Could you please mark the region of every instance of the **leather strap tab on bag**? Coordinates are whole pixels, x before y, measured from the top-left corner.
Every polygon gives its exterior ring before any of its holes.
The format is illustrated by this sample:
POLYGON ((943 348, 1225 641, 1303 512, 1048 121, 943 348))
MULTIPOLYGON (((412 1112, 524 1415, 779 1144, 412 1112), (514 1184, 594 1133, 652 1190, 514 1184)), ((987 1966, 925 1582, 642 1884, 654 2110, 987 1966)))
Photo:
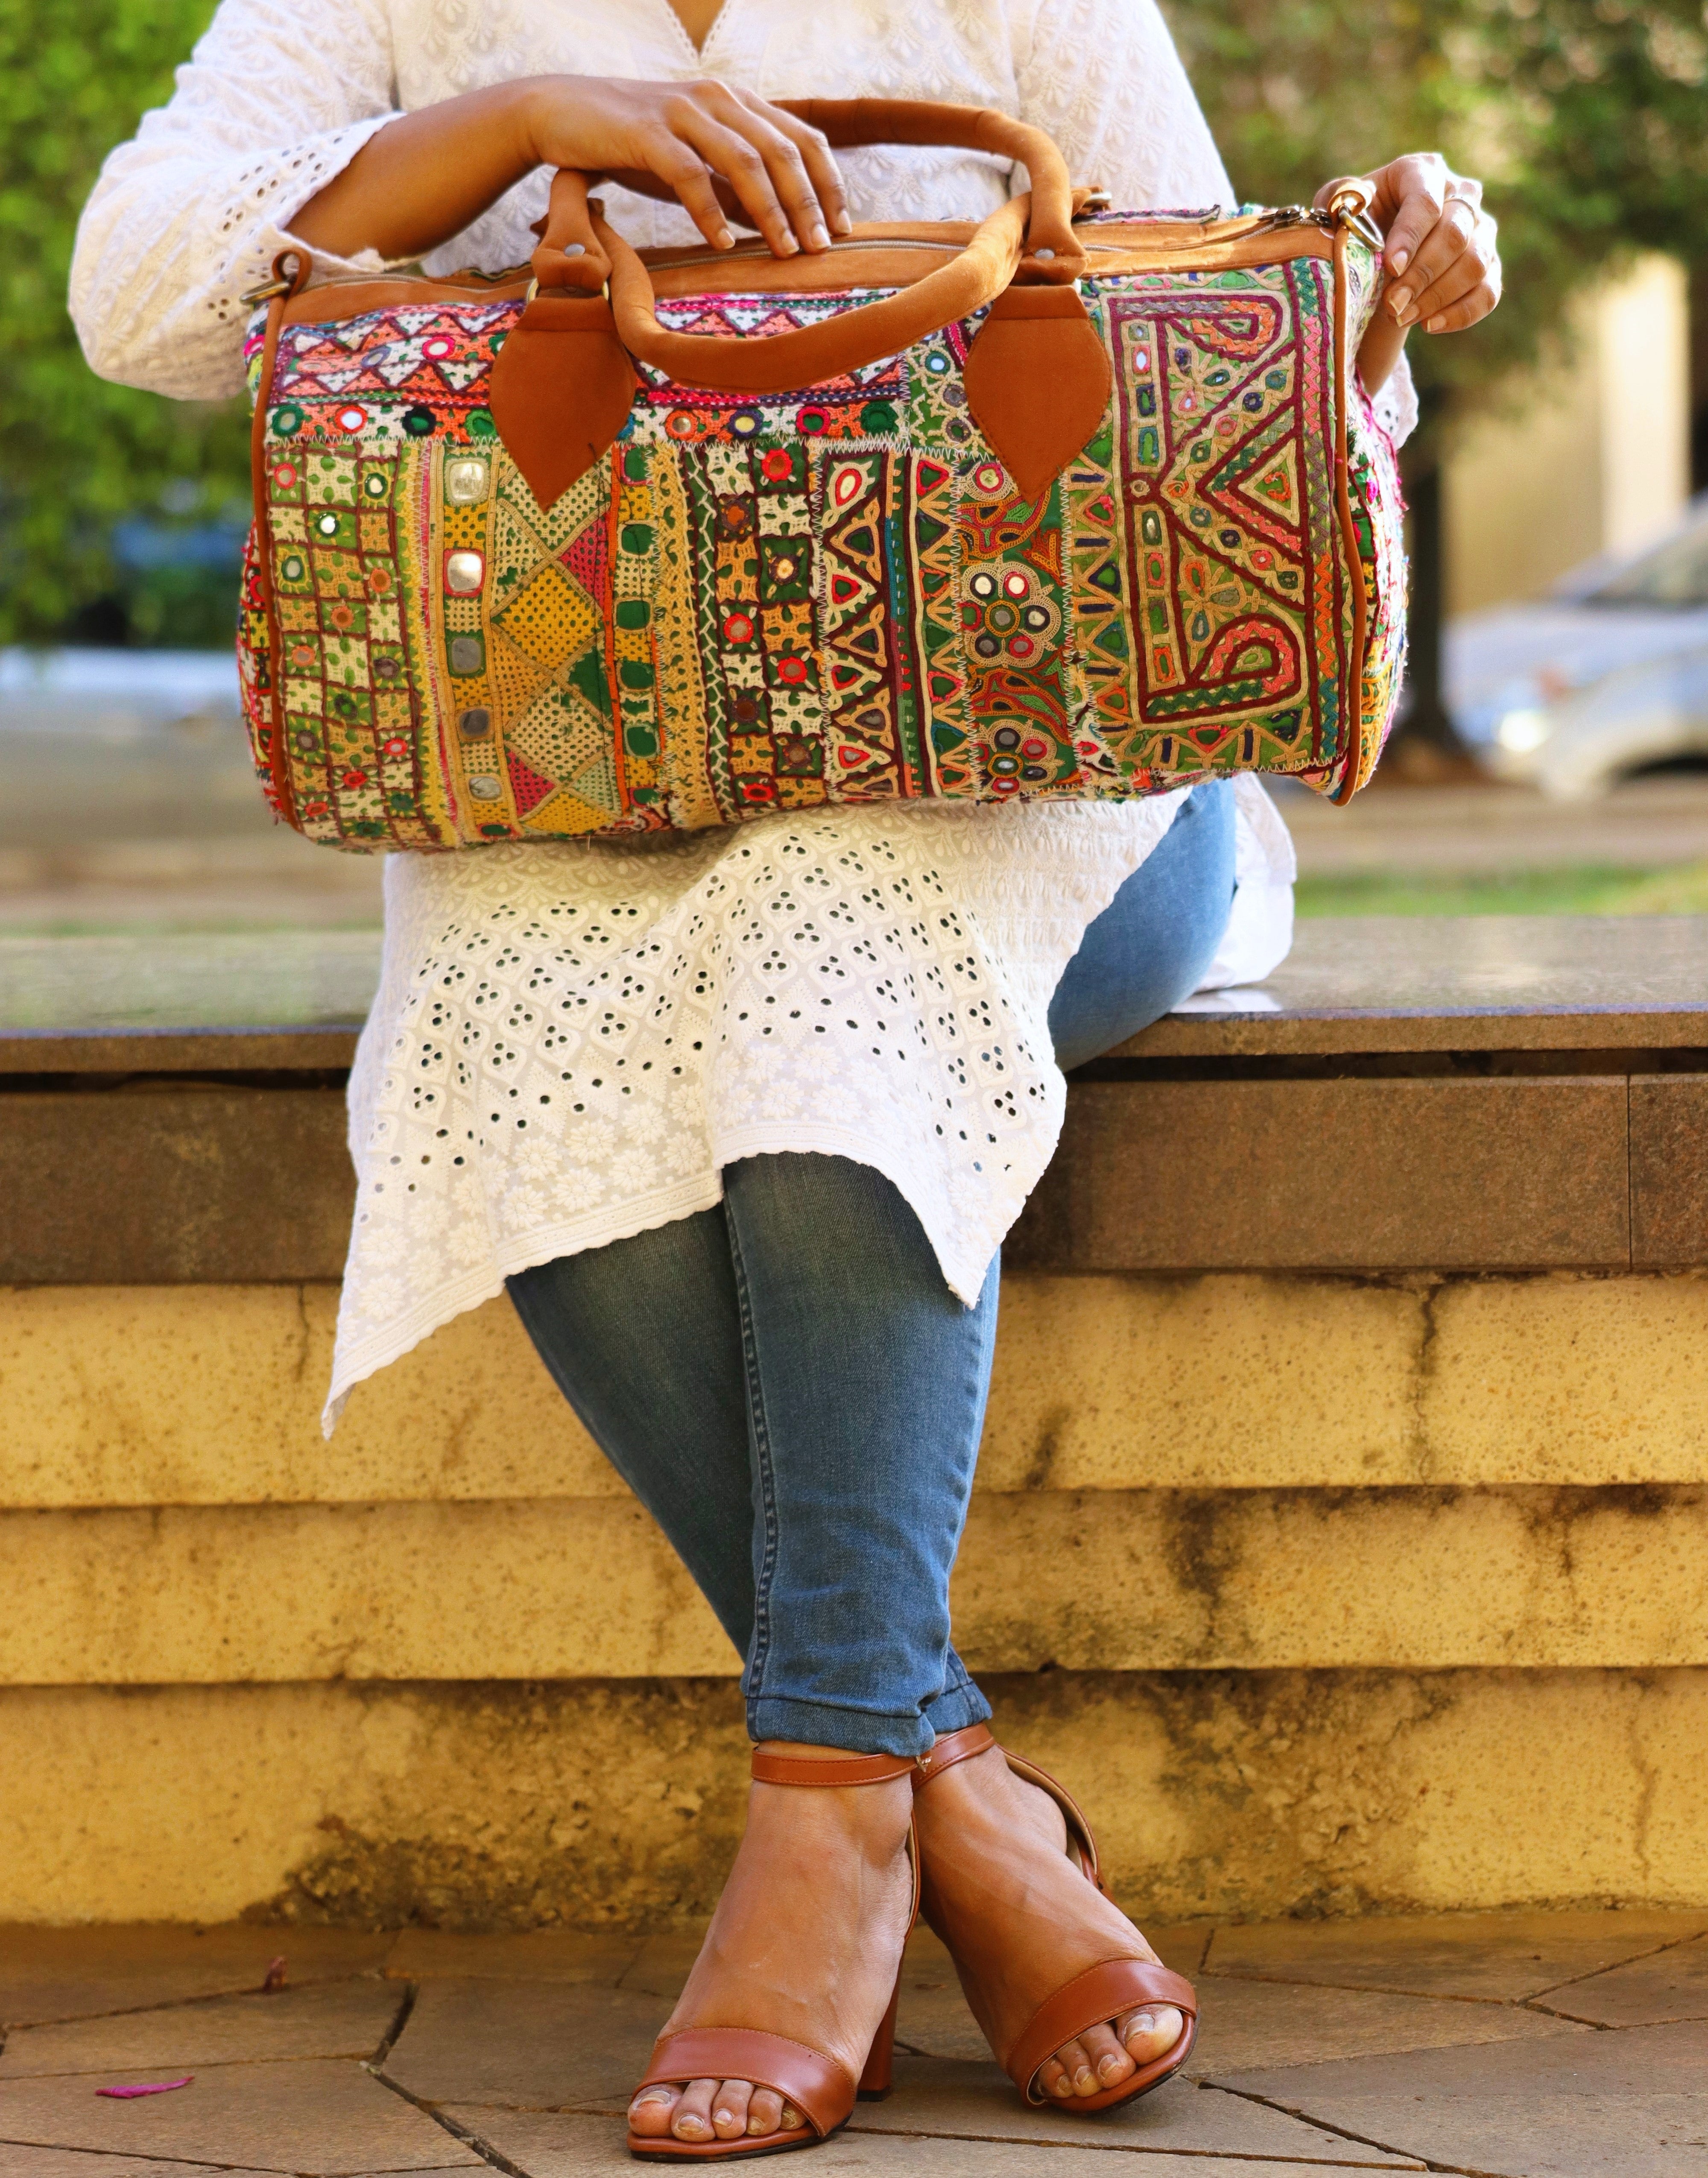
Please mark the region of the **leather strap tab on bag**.
POLYGON ((1022 498, 1034 502, 1098 428, 1109 402, 1113 380, 1109 354, 1074 289, 1043 287, 1010 287, 995 299, 968 353, 963 379, 970 413, 991 446, 998 452, 1022 498))
POLYGON ((531 301, 496 357, 490 379, 490 406, 495 427, 541 508, 545 510, 610 448, 629 413, 638 381, 628 354, 617 335, 610 304, 599 296, 537 296, 531 301))

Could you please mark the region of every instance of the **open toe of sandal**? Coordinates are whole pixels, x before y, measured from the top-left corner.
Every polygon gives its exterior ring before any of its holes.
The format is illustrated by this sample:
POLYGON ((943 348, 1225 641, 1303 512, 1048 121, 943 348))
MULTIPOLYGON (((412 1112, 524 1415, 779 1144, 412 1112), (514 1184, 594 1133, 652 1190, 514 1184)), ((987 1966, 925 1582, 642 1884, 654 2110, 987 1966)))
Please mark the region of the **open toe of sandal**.
POLYGON ((1092 1967, 1052 1994, 1000 2059, 1005 2069, 1030 2104, 1087 2115, 1133 2099, 1162 2083, 1185 2063, 1196 2037, 1196 1996, 1190 1982, 1157 1962, 1117 1957, 1092 1967), (1051 2055, 1095 2025, 1109 2022, 1137 2008, 1172 2006, 1183 2013, 1184 2030, 1171 2049, 1140 2065, 1135 2074, 1089 2097, 1047 2098, 1038 2082, 1038 2071, 1051 2055))
MULTIPOLYGON (((1197 2000, 1191 1983, 1156 1962, 1121 1956, 1102 1962, 1073 1978, 1048 1998, 999 2060, 1028 2104, 1077 2114, 1092 2114, 1146 2093, 1177 2071, 1190 2055, 1196 2034, 1197 2000), (1051 2055, 1095 2025, 1112 2022, 1136 2009, 1173 2006, 1183 2014, 1184 2030, 1170 2049, 1139 2065, 1134 2075, 1089 2097, 1046 2098, 1038 2083, 1037 2072, 1051 2055)), ((1086 1817, 1065 1788, 1035 1764, 1000 1748, 1012 1773, 1046 1792, 1058 1804, 1066 1825, 1066 1852, 1088 1882, 1114 1903, 1099 1869, 1095 1840, 1086 1817)), ((920 1764, 916 1793, 955 1764, 999 1745, 983 1722, 942 1737, 920 1764)))
POLYGON ((656 2084, 685 2087, 694 2079, 744 2079, 773 2091, 805 2121, 800 2126, 763 2135, 692 2143, 669 2135, 641 2137, 630 2129, 627 2144, 633 2157, 669 2159, 747 2156, 804 2147, 827 2137, 845 2122, 853 2109, 857 2085, 839 2062, 802 2044, 759 2029, 689 2028, 660 2037, 637 2093, 656 2084))

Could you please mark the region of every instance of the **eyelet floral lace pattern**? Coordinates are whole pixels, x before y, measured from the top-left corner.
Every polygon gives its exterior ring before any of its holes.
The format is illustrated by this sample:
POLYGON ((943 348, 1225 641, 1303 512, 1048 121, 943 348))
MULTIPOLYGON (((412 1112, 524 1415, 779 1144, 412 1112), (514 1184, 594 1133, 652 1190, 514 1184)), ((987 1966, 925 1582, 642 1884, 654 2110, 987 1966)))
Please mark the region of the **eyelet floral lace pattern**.
POLYGON ((656 847, 527 845, 448 857, 395 856, 387 861, 387 982, 363 1043, 352 1092, 352 1142, 361 1176, 332 1397, 443 1316, 488 1296, 507 1272, 653 1226, 716 1202, 724 1164, 769 1150, 819 1150, 877 1166, 921 1216, 952 1287, 969 1302, 1054 1146, 1065 1093, 1043 1020, 1054 979, 1131 856, 1166 832, 1179 796, 1114 810, 1115 827, 1083 824, 1081 810, 846 812, 807 821, 780 813, 728 835, 698 834, 656 847), (1114 856, 1097 833, 1125 835, 1114 856), (424 1290, 424 1260, 443 1283, 424 1290))
MULTIPOLYGON (((1168 829, 1176 797, 1122 805, 843 812, 818 821, 779 817, 656 845, 527 845, 390 860, 383 977, 351 1084, 351 1139, 359 1188, 326 1426, 353 1384, 499 1288, 509 1271, 667 1221, 718 1200, 724 1163, 769 1150, 835 1151, 883 1169, 918 1212, 954 1289, 968 1298, 1054 1146, 1065 1097, 1043 1023, 1050 992, 1089 922, 1168 829)), ((242 386, 243 291, 263 279, 297 212, 392 117, 485 84, 550 71, 680 80, 716 74, 773 96, 864 95, 988 104, 1048 127, 1075 172, 1127 206, 1226 205, 1235 198, 1153 0, 728 0, 698 56, 665 0, 223 0, 172 100, 109 159, 80 225, 71 303, 86 353, 103 375, 184 397, 222 397, 242 386)), ((842 156, 855 217, 983 217, 1017 183, 992 159, 950 151, 879 148, 842 156)), ((1291 845, 1260 785, 1239 780, 1239 892, 1212 985, 1261 979, 1290 941, 1291 845)), ((530 251, 547 177, 534 173, 427 262, 430 270, 519 263, 530 251)), ((682 211, 606 188, 611 218, 638 244, 698 240, 682 211)), ((1378 410, 1397 438, 1415 417, 1403 370, 1378 410)))

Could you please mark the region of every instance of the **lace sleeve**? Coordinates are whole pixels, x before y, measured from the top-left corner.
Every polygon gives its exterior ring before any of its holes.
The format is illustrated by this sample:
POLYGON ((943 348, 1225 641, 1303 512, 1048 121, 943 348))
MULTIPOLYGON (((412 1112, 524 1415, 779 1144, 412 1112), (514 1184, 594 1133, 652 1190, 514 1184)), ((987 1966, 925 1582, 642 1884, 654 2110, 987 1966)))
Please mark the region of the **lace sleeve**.
POLYGON ((1109 192, 1114 209, 1203 208, 1234 202, 1232 185, 1156 0, 1034 0, 1011 13, 1021 118, 1049 130, 1063 150, 1075 180, 1095 183, 1109 192))
POLYGON ((391 41, 384 0, 225 0, 178 77, 171 102, 145 116, 135 138, 109 155, 79 223, 71 276, 71 312, 89 364, 101 375, 178 397, 222 397, 242 390, 245 311, 238 297, 265 279, 273 254, 289 243, 288 221, 395 112, 391 41))

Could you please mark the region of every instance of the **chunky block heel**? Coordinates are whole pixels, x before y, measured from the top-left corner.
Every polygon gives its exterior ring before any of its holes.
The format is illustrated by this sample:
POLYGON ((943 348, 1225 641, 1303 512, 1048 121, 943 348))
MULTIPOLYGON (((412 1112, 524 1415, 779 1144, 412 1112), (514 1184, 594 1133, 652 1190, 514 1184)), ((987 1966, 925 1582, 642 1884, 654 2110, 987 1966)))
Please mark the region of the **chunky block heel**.
POLYGON ((885 2013, 874 2038, 857 2090, 859 2099, 878 2101, 884 2099, 892 2092, 894 2041, 901 1985, 901 1969, 898 1969, 897 1979, 885 2013))

